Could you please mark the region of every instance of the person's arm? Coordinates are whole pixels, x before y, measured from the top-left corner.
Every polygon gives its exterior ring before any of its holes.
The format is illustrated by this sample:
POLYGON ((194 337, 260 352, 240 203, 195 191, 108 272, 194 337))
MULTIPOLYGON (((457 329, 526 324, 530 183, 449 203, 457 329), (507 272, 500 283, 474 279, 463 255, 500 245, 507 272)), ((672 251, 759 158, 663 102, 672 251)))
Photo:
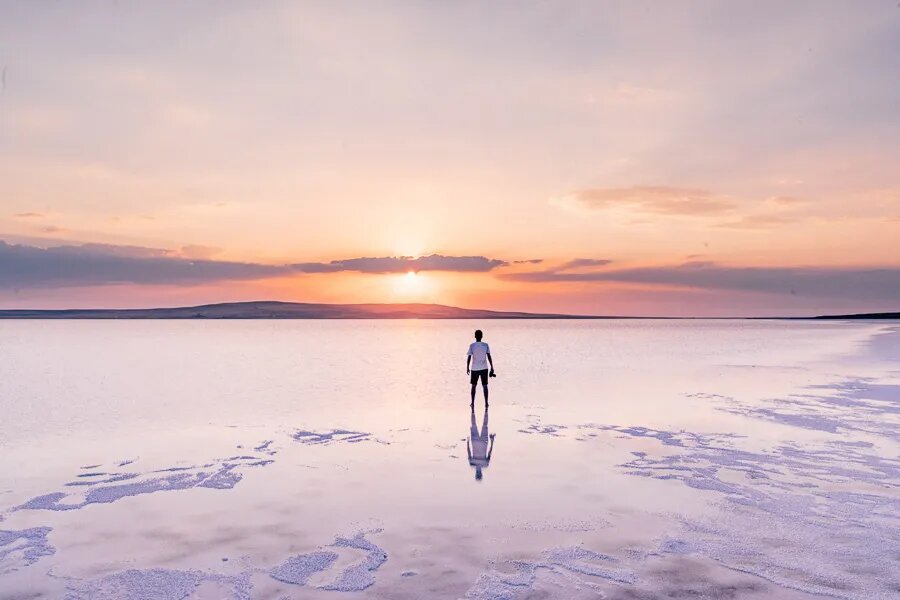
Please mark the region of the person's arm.
POLYGON ((490 437, 490 446, 486 457, 488 461, 490 461, 494 445, 495 434, 491 434, 490 437))
POLYGON ((472 459, 472 454, 468 438, 467 441, 467 452, 468 458, 471 462, 472 459))
POLYGON ((494 366, 492 361, 492 357, 489 351, 486 355, 488 360, 490 364, 490 369, 492 373, 494 370, 494 366))
POLYGON ((472 357, 470 353, 468 356, 467 354, 466 368, 466 372, 468 376, 470 373, 470 365, 472 357))

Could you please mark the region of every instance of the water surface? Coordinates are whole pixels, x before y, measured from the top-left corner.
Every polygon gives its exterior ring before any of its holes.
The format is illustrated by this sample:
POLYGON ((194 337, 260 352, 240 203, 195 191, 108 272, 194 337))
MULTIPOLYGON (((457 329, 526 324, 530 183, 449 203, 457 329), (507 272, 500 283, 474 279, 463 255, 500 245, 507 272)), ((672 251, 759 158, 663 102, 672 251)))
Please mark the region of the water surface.
POLYGON ((890 598, 898 593, 900 446, 900 333, 892 323, 748 321, 410 321, 7 321, 0 328, 0 598, 390 598, 675 597, 890 598), (464 357, 475 325, 484 329, 497 365, 488 416, 479 395, 472 417, 464 357), (469 458, 473 447, 480 454, 492 445, 490 461, 469 458))

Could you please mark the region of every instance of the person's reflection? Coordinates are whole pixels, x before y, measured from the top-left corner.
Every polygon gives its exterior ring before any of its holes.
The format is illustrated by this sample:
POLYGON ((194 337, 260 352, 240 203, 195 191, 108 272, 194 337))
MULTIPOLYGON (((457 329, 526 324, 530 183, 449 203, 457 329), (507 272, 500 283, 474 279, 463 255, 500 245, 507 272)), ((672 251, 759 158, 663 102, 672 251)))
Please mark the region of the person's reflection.
POLYGON ((471 427, 469 439, 467 441, 467 449, 469 464, 475 468, 475 479, 480 481, 483 476, 482 470, 488 467, 490 462, 494 444, 495 434, 490 434, 488 427, 488 410, 486 406, 484 413, 482 428, 480 434, 477 425, 474 407, 471 412, 471 427))

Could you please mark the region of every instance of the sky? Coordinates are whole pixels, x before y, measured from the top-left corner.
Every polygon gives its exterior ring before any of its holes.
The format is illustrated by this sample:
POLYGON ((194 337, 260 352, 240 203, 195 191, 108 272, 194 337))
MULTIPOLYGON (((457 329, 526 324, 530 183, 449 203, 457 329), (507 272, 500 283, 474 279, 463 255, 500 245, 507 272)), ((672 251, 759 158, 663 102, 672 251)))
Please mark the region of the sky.
POLYGON ((149 307, 254 300, 314 302, 434 302, 465 307, 604 315, 768 316, 900 310, 900 5, 894 0, 811 1, 377 2, 41 2, 0 0, 0 308, 149 307))

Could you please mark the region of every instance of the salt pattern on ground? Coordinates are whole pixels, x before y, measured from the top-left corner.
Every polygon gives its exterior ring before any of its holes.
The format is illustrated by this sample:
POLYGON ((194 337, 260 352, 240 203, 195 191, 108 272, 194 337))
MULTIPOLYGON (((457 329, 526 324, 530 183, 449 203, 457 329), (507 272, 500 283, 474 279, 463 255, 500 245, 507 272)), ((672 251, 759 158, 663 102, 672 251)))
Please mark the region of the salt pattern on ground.
POLYGON ((564 518, 541 520, 526 520, 516 519, 504 524, 506 526, 515 529, 538 532, 543 531, 568 532, 588 532, 610 527, 612 524, 606 518, 597 516, 589 517, 584 516, 580 518, 568 517, 564 518))
POLYGON ((529 597, 534 593, 540 572, 545 571, 552 576, 561 577, 565 583, 564 588, 559 590, 560 597, 571 594, 573 590, 591 589, 599 591, 600 580, 621 584, 631 584, 638 580, 636 574, 615 557, 590 550, 581 546, 547 549, 537 560, 515 560, 502 562, 480 575, 464 597, 473 600, 512 600, 529 597))
MULTIPOLYGON (((322 589, 340 591, 362 591, 375 583, 374 572, 387 561, 388 555, 384 550, 365 538, 365 532, 361 532, 350 538, 338 537, 332 546, 357 549, 367 552, 365 557, 362 561, 348 567, 332 582, 322 587, 322 589)), ((380 532, 380 530, 375 530, 370 533, 380 532)))
POLYGON ((156 569, 131 569, 115 573, 96 580, 80 580, 66 577, 68 592, 64 600, 182 600, 191 596, 202 584, 212 584, 234 600, 250 600, 252 587, 249 572, 233 576, 215 574, 193 570, 156 569))
POLYGON ((47 537, 52 528, 48 527, 35 527, 21 530, 0 530, 0 575, 13 572, 22 567, 33 564, 43 557, 55 554, 55 548, 48 542, 47 537))
POLYGON ((609 430, 631 437, 654 438, 675 452, 655 458, 644 452, 632 452, 634 458, 620 466, 630 475, 677 481, 692 488, 720 494, 719 512, 703 520, 682 520, 684 535, 666 542, 671 553, 700 553, 734 569, 758 575, 780 585, 810 593, 860 600, 895 597, 900 585, 895 574, 900 572, 900 501, 894 491, 900 483, 900 460, 875 455, 872 443, 835 438, 812 448, 792 443, 779 445, 764 452, 741 451, 731 444, 737 436, 658 431, 641 427, 586 425, 581 428, 609 430))
MULTIPOLYGON (((366 538, 366 534, 381 533, 380 529, 362 531, 349 538, 340 536, 326 548, 360 550, 365 553, 362 559, 346 567, 327 583, 315 587, 324 590, 349 592, 365 590, 375 583, 375 572, 387 561, 388 555, 384 550, 366 538)), ((340 556, 333 550, 323 549, 318 551, 294 556, 269 571, 271 577, 283 582, 299 585, 305 585, 313 574, 326 571, 340 556)))
POLYGON ((339 442, 356 443, 368 440, 372 437, 370 433, 361 432, 338 429, 334 429, 330 431, 320 432, 297 430, 292 436, 294 440, 302 443, 315 445, 318 444, 326 445, 339 442))
POLYGON ((526 423, 522 428, 518 429, 518 433, 531 434, 541 434, 554 437, 558 437, 567 430, 567 426, 552 424, 543 424, 540 415, 534 414, 528 414, 526 417, 526 423))
POLYGON ((235 600, 250 600, 253 587, 253 575, 265 573, 277 581, 304 587, 313 575, 327 571, 338 560, 339 554, 327 548, 360 550, 364 552, 363 559, 340 570, 329 584, 317 585, 317 589, 351 592, 364 590, 375 583, 374 574, 387 560, 387 552, 366 538, 367 534, 378 533, 382 530, 361 531, 350 537, 337 537, 334 542, 324 549, 291 557, 271 569, 252 568, 233 575, 198 570, 154 569, 127 569, 91 581, 68 577, 57 577, 66 581, 67 593, 66 600, 182 600, 197 592, 201 586, 216 586, 220 597, 235 600))
MULTIPOLYGON (((87 477, 63 484, 67 487, 88 488, 79 494, 69 491, 58 491, 35 497, 16 507, 12 510, 43 510, 64 511, 80 509, 91 504, 102 504, 114 502, 127 497, 164 491, 184 490, 193 488, 230 489, 236 486, 243 477, 242 468, 270 465, 274 461, 264 457, 273 455, 275 451, 269 449, 270 442, 261 445, 263 457, 256 455, 243 455, 217 460, 201 466, 171 467, 143 473, 128 472, 95 474, 105 478, 99 479, 87 477), (115 485, 108 485, 121 481, 129 481, 115 485)), ((131 459, 123 464, 131 465, 136 461, 131 459)), ((102 465, 95 465, 90 468, 96 468, 102 465)))
POLYGON ((319 551, 295 556, 289 558, 281 564, 269 571, 269 575, 275 579, 287 583, 298 585, 305 585, 311 576, 328 568, 338 559, 338 553, 327 551, 319 551))
POLYGON ((793 395, 785 399, 771 399, 768 406, 748 405, 731 400, 719 406, 720 410, 744 416, 767 420, 801 428, 833 433, 856 431, 895 438, 900 430, 900 385, 879 384, 868 378, 854 378, 835 385, 811 385, 810 390, 827 390, 828 393, 793 395))

